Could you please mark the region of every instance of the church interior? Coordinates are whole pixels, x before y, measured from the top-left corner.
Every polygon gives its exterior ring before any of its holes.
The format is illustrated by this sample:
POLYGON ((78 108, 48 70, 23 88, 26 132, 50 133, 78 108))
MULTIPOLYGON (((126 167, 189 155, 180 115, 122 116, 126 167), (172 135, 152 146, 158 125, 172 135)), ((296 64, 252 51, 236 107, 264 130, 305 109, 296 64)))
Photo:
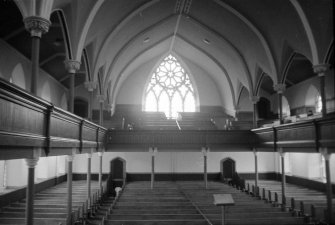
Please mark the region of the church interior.
POLYGON ((256 224, 335 224, 335 157, 331 155, 335 150, 334 3, 329 0, 0 0, 0 224, 53 225, 85 224, 108 225, 177 225, 256 224))

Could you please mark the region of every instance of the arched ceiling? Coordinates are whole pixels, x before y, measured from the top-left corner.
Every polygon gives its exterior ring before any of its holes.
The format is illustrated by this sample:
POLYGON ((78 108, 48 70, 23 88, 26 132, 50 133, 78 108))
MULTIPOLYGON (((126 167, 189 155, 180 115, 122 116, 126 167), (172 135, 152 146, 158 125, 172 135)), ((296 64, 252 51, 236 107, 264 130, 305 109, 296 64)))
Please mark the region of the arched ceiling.
MULTIPOLYGON (((38 3, 39 13, 45 17, 50 13, 57 9, 62 11, 69 31, 69 43, 64 44, 70 47, 73 54, 73 59, 80 60, 83 49, 86 49, 88 64, 91 69, 91 79, 97 80, 97 75, 101 67, 105 67, 102 74, 105 93, 109 89, 110 99, 114 102, 118 91, 127 77, 132 75, 137 68, 151 60, 155 60, 171 52, 196 64, 200 67, 216 82, 219 87, 225 108, 235 108, 241 88, 245 87, 251 95, 257 93, 257 88, 260 76, 263 72, 270 80, 259 86, 268 92, 272 94, 272 85, 281 81, 290 56, 294 53, 301 54, 314 65, 322 63, 333 40, 333 0, 282 0, 278 1, 270 0, 92 0, 88 1, 78 0, 30 0, 38 3)), ((25 9, 24 15, 18 16, 17 21, 33 13, 24 0, 15 0, 21 10, 25 9)), ((8 33, 12 33, 14 37, 21 34, 14 22, 10 23, 17 28, 8 31, 3 37, 8 37, 8 33)), ((54 51, 54 57, 51 51, 45 56, 52 60, 60 59, 60 52, 54 51)), ((50 34, 47 41, 54 42, 50 34)), ((44 56, 41 48, 42 61, 44 56)), ((2 20, 1 25, 6 23, 2 20)))

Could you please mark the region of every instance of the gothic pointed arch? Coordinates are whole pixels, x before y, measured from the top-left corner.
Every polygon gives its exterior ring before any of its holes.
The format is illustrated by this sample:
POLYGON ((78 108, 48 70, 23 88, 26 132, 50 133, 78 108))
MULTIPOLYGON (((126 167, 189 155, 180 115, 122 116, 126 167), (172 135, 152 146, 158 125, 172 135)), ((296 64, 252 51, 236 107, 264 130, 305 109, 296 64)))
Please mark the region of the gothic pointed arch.
POLYGON ((144 111, 164 112, 168 118, 176 118, 179 112, 192 112, 196 111, 196 91, 193 85, 189 74, 177 59, 176 57, 170 54, 161 61, 160 63, 153 71, 146 87, 144 95, 144 111))

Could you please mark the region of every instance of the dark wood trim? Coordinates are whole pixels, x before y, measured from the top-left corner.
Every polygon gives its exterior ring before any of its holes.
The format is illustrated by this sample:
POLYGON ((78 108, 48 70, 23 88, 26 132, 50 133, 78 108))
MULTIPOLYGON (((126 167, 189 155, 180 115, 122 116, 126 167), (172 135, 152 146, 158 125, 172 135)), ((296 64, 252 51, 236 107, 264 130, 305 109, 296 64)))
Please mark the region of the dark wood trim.
POLYGON ((277 150, 278 147, 282 147, 284 152, 299 152, 312 153, 319 152, 319 147, 327 147, 329 153, 335 153, 335 140, 334 136, 335 130, 335 115, 329 115, 325 118, 315 119, 306 121, 302 121, 294 123, 286 124, 281 125, 270 128, 260 128, 251 130, 255 133, 257 138, 256 143, 256 147, 262 151, 271 151, 271 149, 277 150))
POLYGON ((75 148, 85 152, 92 148, 103 147, 106 129, 100 126, 59 108, 48 102, 32 95, 10 83, 0 78, 0 156, 0 160, 5 159, 12 159, 23 158, 35 148, 40 148, 44 149, 43 155, 65 155, 72 154, 72 149, 75 148), (11 153, 7 155, 9 148, 11 153))
MULTIPOLYGON (((155 173, 155 181, 192 181, 196 180, 199 181, 203 181, 204 179, 204 174, 202 173, 155 173)), ((151 173, 127 173, 127 182, 138 181, 150 181, 151 177, 151 173)), ((221 178, 221 174, 219 173, 207 173, 207 179, 213 181, 219 181, 221 178)))
POLYGON ((211 151, 233 151, 237 149, 239 150, 250 151, 255 144, 255 136, 251 131, 241 130, 232 130, 228 131, 224 130, 130 130, 132 131, 124 130, 109 130, 107 134, 107 141, 106 146, 107 150, 112 151, 115 149, 121 149, 125 151, 147 151, 148 148, 153 146, 158 148, 161 151, 176 151, 177 149, 181 151, 199 151, 203 147, 207 147, 211 149, 211 151))
MULTIPOLYGON (((79 180, 86 180, 87 178, 87 174, 85 173, 73 173, 73 179, 74 181, 79 180)), ((98 181, 99 179, 99 174, 97 173, 91 173, 91 180, 93 180, 98 181)), ((102 175, 102 179, 103 181, 107 179, 109 174, 107 173, 103 173, 102 175)))

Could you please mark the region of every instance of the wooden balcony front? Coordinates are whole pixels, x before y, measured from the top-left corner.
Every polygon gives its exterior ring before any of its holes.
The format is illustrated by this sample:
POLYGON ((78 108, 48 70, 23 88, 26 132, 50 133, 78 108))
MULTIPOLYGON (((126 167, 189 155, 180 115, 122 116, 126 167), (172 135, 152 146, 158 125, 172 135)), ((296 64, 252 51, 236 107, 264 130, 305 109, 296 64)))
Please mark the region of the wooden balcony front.
POLYGON ((35 149, 43 149, 42 154, 51 156, 54 155, 65 155, 72 154, 74 149, 77 153, 84 152, 96 151, 103 147, 106 129, 100 126, 68 112, 59 108, 44 100, 34 96, 0 78, 0 160, 4 159, 27 158, 32 157, 35 149))
POLYGON ((250 131, 242 131, 206 130, 140 130, 109 130, 107 133, 106 151, 148 151, 149 147, 157 147, 161 151, 201 151, 201 147, 209 147, 211 151, 251 151, 254 145, 255 135, 250 131))
POLYGON ((335 117, 330 115, 326 118, 317 119, 281 125, 268 128, 260 128, 252 130, 173 130, 169 129, 163 130, 138 129, 128 130, 109 130, 59 108, 46 101, 34 96, 0 78, 0 160, 32 157, 35 149, 42 149, 43 155, 67 155, 73 152, 80 153, 95 151, 104 148, 108 151, 148 151, 149 147, 156 147, 162 151, 200 151, 202 147, 208 147, 212 151, 251 151, 256 146, 257 151, 274 152, 281 148, 287 152, 319 152, 319 147, 327 147, 330 153, 335 152, 335 117))
POLYGON ((307 121, 285 124, 268 128, 262 128, 251 130, 256 134, 257 138, 256 143, 259 143, 255 146, 260 150, 265 151, 271 150, 276 152, 279 148, 283 148, 285 152, 319 152, 319 147, 327 147, 329 152, 335 152, 335 117, 330 115, 325 118, 315 119, 307 121))

